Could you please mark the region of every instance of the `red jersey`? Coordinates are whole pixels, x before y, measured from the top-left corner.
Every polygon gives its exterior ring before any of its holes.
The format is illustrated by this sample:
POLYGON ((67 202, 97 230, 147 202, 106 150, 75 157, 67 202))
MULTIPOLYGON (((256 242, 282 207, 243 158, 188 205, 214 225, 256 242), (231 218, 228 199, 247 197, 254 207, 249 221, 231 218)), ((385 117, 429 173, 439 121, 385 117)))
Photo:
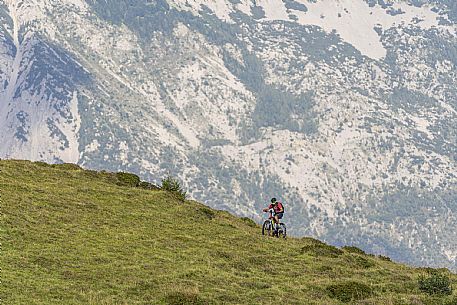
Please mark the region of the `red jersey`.
POLYGON ((274 209, 274 211, 276 214, 279 213, 284 212, 284 209, 282 203, 278 202, 277 203, 275 206, 272 204, 269 205, 268 209, 274 209))

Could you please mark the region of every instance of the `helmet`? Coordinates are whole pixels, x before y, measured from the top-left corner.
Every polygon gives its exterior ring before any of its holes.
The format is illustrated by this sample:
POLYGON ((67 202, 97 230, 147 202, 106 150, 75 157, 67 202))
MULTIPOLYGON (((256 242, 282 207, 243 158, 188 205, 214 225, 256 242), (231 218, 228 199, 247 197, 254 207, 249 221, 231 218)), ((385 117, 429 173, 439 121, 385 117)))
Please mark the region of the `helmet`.
POLYGON ((277 203, 277 199, 273 197, 271 200, 272 205, 273 204, 277 203))

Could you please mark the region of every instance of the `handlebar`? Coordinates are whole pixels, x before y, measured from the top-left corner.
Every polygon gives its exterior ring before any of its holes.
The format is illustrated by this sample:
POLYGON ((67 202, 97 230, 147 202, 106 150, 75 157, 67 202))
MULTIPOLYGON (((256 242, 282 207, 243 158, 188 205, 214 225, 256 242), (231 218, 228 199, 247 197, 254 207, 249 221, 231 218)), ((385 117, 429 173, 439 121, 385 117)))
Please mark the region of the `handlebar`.
POLYGON ((265 211, 265 213, 269 213, 269 219, 272 218, 273 218, 274 212, 274 210, 272 209, 267 210, 269 211, 265 211))

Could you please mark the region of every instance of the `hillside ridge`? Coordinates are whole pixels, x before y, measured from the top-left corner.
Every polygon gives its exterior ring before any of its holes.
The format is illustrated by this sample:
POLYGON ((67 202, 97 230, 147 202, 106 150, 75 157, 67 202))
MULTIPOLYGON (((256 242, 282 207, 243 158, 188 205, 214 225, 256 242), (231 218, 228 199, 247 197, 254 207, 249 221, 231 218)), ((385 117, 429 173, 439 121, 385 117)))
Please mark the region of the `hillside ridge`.
POLYGON ((415 268, 393 262, 387 257, 370 255, 355 247, 334 247, 308 237, 281 239, 261 236, 259 225, 247 218, 238 218, 224 211, 215 210, 195 201, 181 201, 172 194, 143 183, 141 187, 128 186, 134 175, 85 170, 74 164, 51 165, 41 162, 0 160, 0 187, 2 218, 2 284, 0 290, 4 304, 125 304, 269 304, 276 302, 287 304, 456 304, 457 296, 455 291, 450 295, 430 295, 420 290, 418 282, 421 276, 430 277, 437 273, 449 279, 454 288, 457 283, 457 276, 446 269, 415 268))

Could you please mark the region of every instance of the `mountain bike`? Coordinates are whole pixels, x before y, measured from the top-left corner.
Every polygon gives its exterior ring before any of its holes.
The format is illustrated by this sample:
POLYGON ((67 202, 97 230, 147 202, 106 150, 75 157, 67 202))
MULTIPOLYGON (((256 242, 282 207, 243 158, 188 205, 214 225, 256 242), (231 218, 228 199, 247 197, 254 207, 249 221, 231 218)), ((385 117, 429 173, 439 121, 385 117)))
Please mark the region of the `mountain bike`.
POLYGON ((273 209, 270 209, 268 212, 270 216, 264 222, 262 228, 262 235, 275 236, 279 238, 281 236, 285 239, 287 234, 286 225, 280 221, 278 231, 274 230, 275 226, 275 224, 273 216, 273 209))

